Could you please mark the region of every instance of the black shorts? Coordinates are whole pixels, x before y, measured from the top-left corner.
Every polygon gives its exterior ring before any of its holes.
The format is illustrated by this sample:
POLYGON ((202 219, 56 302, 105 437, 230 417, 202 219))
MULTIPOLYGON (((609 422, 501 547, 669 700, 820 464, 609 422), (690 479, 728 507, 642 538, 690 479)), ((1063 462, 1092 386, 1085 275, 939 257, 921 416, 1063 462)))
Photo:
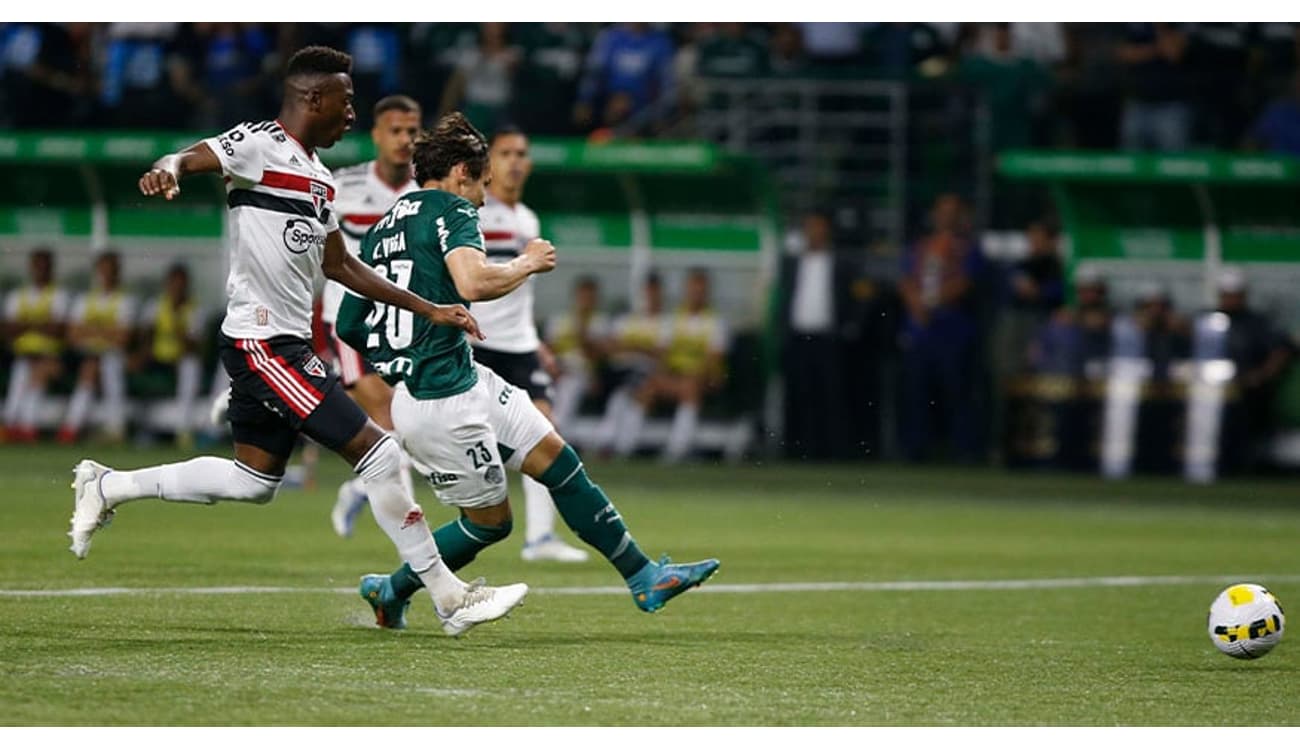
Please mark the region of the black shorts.
POLYGON ((541 367, 537 352, 517 353, 500 352, 475 346, 473 352, 475 361, 489 368, 507 382, 525 390, 533 401, 544 400, 549 402, 553 400, 551 392, 552 380, 549 374, 541 367))
POLYGON ((350 389, 364 376, 376 372, 368 360, 360 353, 338 338, 333 324, 324 323, 325 334, 331 351, 334 356, 334 365, 340 381, 344 387, 350 389))
POLYGON ((232 383, 228 415, 234 441, 255 446, 274 455, 287 458, 293 452, 299 432, 304 433, 331 450, 339 451, 362 430, 369 418, 340 387, 336 376, 316 355, 308 341, 292 336, 279 336, 269 339, 232 339, 223 334, 220 338, 220 357, 232 383))

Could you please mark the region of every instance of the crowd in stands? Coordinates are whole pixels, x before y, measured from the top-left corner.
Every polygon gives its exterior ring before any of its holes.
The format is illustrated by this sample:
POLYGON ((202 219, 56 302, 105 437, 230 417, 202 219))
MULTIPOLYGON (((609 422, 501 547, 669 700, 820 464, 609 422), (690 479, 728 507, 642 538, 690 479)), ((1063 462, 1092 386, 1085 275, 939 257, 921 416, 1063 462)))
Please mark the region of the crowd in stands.
POLYGON ((6 442, 34 442, 41 434, 47 418, 47 398, 53 388, 70 393, 58 422, 56 437, 62 443, 73 443, 91 431, 109 441, 122 442, 132 424, 139 426, 142 416, 129 409, 129 396, 173 399, 172 418, 162 428, 183 444, 192 441, 205 347, 209 346, 206 330, 207 317, 192 298, 188 270, 181 264, 167 269, 156 294, 143 299, 123 287, 120 255, 110 249, 95 257, 91 287, 78 293, 59 284, 56 274, 55 254, 48 248, 37 248, 30 253, 27 282, 8 292, 4 306, 4 361, 5 389, 3 437, 6 442))
POLYGON ((703 78, 866 78, 935 83, 978 91, 988 103, 991 149, 1032 146, 1179 150, 1192 147, 1251 148, 1300 154, 1300 25, 1288 23, 1009 23, 677 23, 673 24, 485 23, 0 23, 0 128, 186 128, 206 131, 275 111, 280 67, 292 50, 309 43, 331 44, 352 54, 360 129, 373 102, 386 94, 407 93, 426 103, 432 115, 458 107, 486 132, 507 119, 538 135, 689 135, 690 111, 700 104, 696 83, 703 78))

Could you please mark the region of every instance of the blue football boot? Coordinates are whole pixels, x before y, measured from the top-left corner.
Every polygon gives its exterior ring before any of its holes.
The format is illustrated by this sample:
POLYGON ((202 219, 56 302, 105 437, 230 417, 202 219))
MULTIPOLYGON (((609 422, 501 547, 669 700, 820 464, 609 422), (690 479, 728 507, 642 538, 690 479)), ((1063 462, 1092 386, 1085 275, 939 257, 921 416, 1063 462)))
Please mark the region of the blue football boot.
POLYGON ((410 600, 398 600, 393 596, 389 575, 377 574, 369 574, 361 578, 359 589, 360 596, 371 606, 375 614, 377 627, 398 630, 406 628, 406 612, 410 605, 410 600))
POLYGON ((664 554, 658 563, 652 562, 648 564, 629 579, 628 584, 637 607, 646 612, 653 613, 662 608, 669 600, 691 588, 698 586, 710 577, 718 570, 720 563, 717 559, 709 559, 693 563, 673 564, 668 556, 664 554))

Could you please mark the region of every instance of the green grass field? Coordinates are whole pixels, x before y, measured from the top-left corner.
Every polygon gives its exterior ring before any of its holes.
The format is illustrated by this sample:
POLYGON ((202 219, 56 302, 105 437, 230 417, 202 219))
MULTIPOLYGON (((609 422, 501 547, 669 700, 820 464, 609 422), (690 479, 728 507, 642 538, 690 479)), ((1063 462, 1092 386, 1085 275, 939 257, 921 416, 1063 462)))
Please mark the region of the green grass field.
MULTIPOLYGON (((335 457, 323 458, 320 489, 286 491, 269 507, 199 507, 153 502, 125 506, 82 562, 67 552, 70 471, 81 450, 0 447, 0 645, 0 723, 11 725, 896 725, 1291 725, 1300 723, 1300 644, 1285 641, 1262 661, 1240 662, 1217 653, 1205 633, 1205 609, 1232 576, 1252 576, 1275 591, 1285 606, 1300 601, 1300 482, 1280 480, 1190 487, 1169 479, 1109 483, 1086 477, 1015 475, 997 471, 883 467, 590 465, 647 552, 688 560, 714 555, 724 562, 716 578, 652 616, 639 613, 603 560, 579 566, 524 564, 518 558, 522 533, 487 552, 463 573, 497 582, 524 580, 536 588, 516 615, 453 640, 440 634, 428 598, 416 600, 406 633, 379 631, 353 589, 359 575, 393 567, 392 547, 367 515, 353 540, 336 539, 327 521, 335 486, 347 471, 335 457), (1075 580, 1022 589, 904 586, 815 591, 767 584, 1034 580, 1117 576, 1174 577, 1148 582, 1075 580), (109 588, 132 591, 79 596, 20 596, 15 590, 109 588), (176 588, 289 587, 286 593, 188 592, 176 588)), ((98 451, 95 457, 123 468, 177 458, 170 451, 98 451)), ((421 499, 433 522, 451 515, 430 497, 421 499)))

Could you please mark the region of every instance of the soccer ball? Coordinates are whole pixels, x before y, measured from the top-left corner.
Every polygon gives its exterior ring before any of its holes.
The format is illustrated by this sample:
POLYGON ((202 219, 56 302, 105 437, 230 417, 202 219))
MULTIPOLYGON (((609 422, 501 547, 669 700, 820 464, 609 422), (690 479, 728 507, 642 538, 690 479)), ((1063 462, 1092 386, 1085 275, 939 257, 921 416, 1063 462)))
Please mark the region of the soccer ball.
POLYGON ((1286 617, 1276 597, 1264 587, 1256 584, 1240 583, 1229 587, 1219 594, 1210 607, 1208 619, 1208 632, 1211 640, 1220 651, 1235 658, 1254 659, 1265 655, 1279 643, 1283 635, 1286 617))

